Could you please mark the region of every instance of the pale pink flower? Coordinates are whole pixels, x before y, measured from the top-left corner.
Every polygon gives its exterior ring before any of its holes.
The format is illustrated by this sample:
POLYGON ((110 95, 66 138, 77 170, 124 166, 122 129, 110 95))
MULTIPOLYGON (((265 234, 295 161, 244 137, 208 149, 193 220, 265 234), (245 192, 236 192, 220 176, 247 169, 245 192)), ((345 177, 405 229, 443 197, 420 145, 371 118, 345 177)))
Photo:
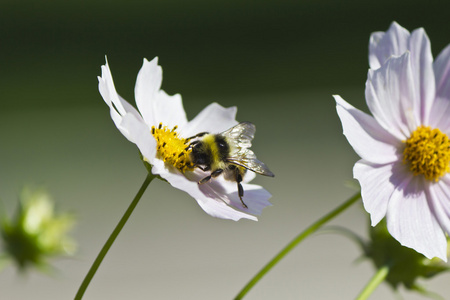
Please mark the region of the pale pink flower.
POLYGON ((354 166, 354 176, 360 183, 364 207, 370 214, 373 227, 386 216, 388 230, 402 245, 412 248, 429 258, 436 257, 447 260, 447 245, 446 236, 450 231, 450 141, 450 45, 445 48, 433 63, 429 39, 423 29, 418 29, 411 33, 394 22, 387 32, 377 32, 372 34, 369 47, 369 58, 370 68, 366 85, 366 101, 373 117, 355 108, 338 96, 334 96, 337 104, 337 111, 342 123, 345 136, 361 159, 354 166))

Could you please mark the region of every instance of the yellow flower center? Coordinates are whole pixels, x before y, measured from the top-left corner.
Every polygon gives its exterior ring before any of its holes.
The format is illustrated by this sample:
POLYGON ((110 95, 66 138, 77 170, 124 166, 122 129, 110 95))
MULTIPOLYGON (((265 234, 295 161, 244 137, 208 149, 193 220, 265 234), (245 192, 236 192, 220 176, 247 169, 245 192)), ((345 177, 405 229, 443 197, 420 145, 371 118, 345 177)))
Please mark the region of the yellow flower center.
POLYGON ((152 134, 155 138, 157 143, 157 152, 160 157, 164 162, 172 165, 182 172, 184 172, 187 170, 192 170, 189 158, 189 154, 192 150, 188 148, 189 144, 189 140, 180 137, 178 133, 176 132, 177 126, 170 129, 166 126, 163 126, 161 122, 158 127, 152 126, 151 130, 152 134))
POLYGON ((405 142, 406 146, 403 155, 403 161, 405 164, 409 162, 410 168, 414 175, 424 174, 425 178, 431 181, 437 181, 446 173, 450 171, 449 163, 450 161, 450 144, 449 137, 445 134, 441 132, 438 128, 432 129, 428 126, 419 126, 405 142))

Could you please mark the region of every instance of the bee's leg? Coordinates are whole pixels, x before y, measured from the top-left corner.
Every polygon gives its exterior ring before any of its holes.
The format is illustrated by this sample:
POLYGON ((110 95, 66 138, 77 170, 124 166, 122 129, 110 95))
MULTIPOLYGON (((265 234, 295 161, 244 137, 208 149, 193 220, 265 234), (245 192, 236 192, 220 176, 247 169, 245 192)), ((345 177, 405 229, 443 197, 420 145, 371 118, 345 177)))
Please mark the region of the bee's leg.
POLYGON ((248 208, 248 206, 244 203, 243 199, 242 199, 244 195, 244 191, 242 185, 241 186, 242 178, 241 174, 240 174, 238 169, 236 168, 235 174, 235 178, 237 183, 238 189, 238 194, 241 202, 244 208, 248 208))
POLYGON ((197 183, 199 184, 203 184, 207 182, 211 179, 211 175, 208 176, 202 179, 197 183))
POLYGON ((210 168, 208 167, 204 167, 200 165, 194 165, 194 167, 196 167, 200 169, 205 172, 210 170, 210 168))
POLYGON ((188 141, 192 139, 198 138, 203 136, 209 133, 210 132, 202 132, 200 133, 199 133, 186 139, 188 141))
MULTIPOLYGON (((198 139, 197 141, 194 141, 188 144, 188 145, 184 150, 186 151, 193 148, 195 145, 199 143, 198 139)), ((188 140, 190 139, 185 139, 188 140)))
POLYGON ((208 176, 202 179, 197 183, 199 184, 203 184, 211 180, 211 178, 214 178, 220 175, 223 171, 223 169, 217 169, 208 176))

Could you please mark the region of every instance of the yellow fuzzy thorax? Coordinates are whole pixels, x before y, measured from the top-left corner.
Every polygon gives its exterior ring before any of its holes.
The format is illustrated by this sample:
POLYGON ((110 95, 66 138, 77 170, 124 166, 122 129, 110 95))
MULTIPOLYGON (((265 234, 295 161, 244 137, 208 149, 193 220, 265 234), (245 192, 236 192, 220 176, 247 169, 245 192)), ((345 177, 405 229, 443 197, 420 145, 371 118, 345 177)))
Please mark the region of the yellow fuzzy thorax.
POLYGON ((220 158, 220 154, 219 149, 216 142, 215 137, 213 134, 206 134, 202 139, 202 140, 209 148, 211 152, 211 166, 210 166, 212 170, 220 169, 224 169, 226 165, 224 161, 220 158))
POLYGON ((177 126, 170 129, 166 126, 163 126, 161 122, 158 127, 152 126, 151 132, 155 139, 157 143, 157 152, 159 156, 164 162, 172 165, 176 168, 182 172, 184 172, 192 169, 190 165, 189 155, 192 150, 189 147, 189 140, 184 138, 180 137, 178 133, 176 132, 177 126))
POLYGON ((403 154, 403 162, 409 164, 410 168, 414 175, 423 174, 426 179, 432 181, 438 181, 440 177, 441 177, 450 171, 450 142, 448 136, 440 131, 438 128, 432 129, 428 126, 419 126, 404 143, 406 144, 403 154))

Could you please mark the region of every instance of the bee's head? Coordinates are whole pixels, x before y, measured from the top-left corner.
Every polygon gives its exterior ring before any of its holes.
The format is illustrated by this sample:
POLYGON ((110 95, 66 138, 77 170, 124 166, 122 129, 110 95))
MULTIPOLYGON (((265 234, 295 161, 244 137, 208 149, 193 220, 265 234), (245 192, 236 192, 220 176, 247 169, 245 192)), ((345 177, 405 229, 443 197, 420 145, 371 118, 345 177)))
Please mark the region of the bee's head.
POLYGON ((203 140, 197 140, 191 143, 191 147, 192 151, 190 153, 190 158, 191 162, 195 165, 209 165, 210 163, 211 150, 209 144, 203 140))

